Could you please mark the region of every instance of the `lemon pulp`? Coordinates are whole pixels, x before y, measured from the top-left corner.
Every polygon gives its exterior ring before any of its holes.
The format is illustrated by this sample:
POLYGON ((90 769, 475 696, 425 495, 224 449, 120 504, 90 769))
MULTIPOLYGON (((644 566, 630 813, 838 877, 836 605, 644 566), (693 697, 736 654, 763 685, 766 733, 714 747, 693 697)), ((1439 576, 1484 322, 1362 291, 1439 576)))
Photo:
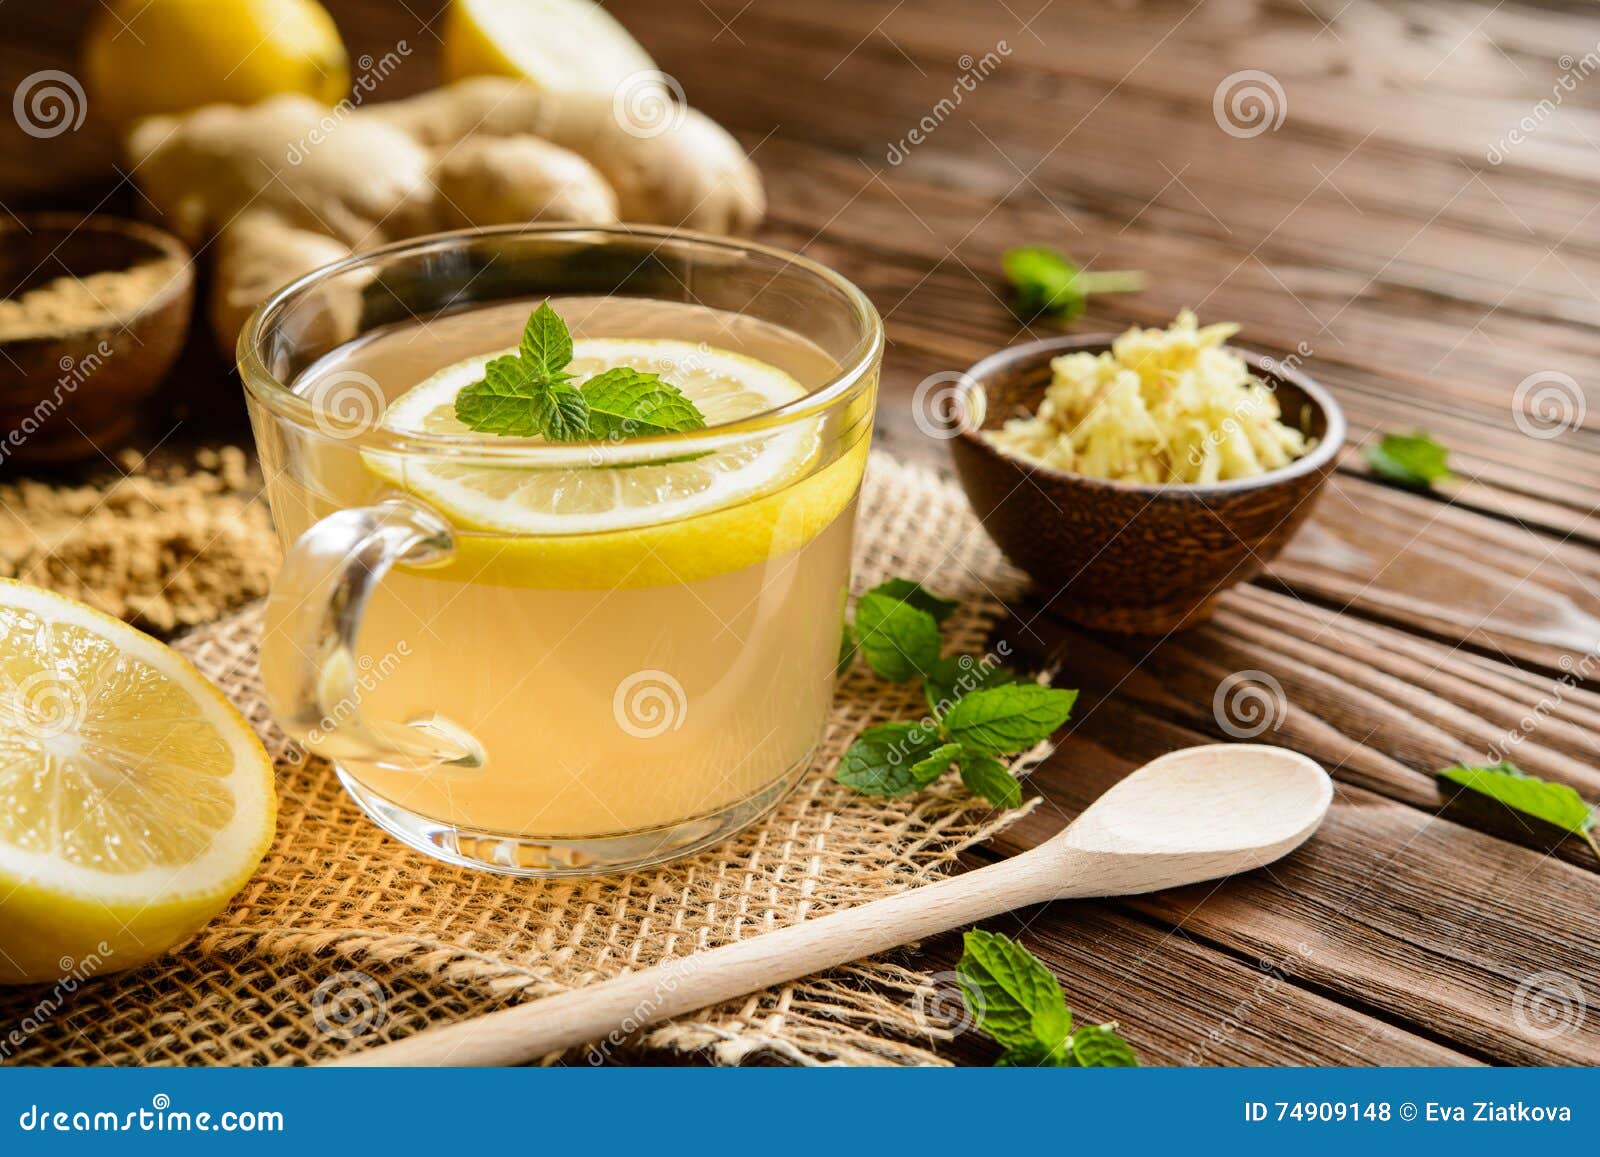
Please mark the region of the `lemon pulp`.
POLYGON ((131 627, 62 596, 9 581, 0 581, 0 980, 12 982, 58 977, 92 954, 100 971, 128 967, 159 955, 214 915, 248 878, 271 841, 275 812, 271 762, 250 728, 215 688, 175 652, 131 627))
POLYGON ((635 74, 656 69, 652 59, 615 18, 591 0, 453 0, 444 20, 441 68, 447 82, 474 75, 516 76, 543 90, 595 92, 610 98, 619 84, 635 74))

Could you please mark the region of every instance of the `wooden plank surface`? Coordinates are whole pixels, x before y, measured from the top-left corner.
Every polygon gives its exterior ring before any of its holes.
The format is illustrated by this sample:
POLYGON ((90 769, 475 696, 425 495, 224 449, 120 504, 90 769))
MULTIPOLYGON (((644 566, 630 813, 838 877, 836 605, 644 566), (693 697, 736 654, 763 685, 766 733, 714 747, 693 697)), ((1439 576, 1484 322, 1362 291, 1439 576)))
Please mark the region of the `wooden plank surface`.
MULTIPOLYGON (((1440 815, 1433 768, 1503 750, 1526 769, 1600 796, 1600 293, 1600 85, 1579 82, 1550 114, 1534 110, 1600 41, 1600 24, 1589 5, 1385 0, 1161 0, 1125 6, 1074 0, 715 0, 675 6, 619 0, 610 4, 690 97, 754 150, 772 200, 762 238, 809 253, 861 283, 885 316, 890 340, 878 438, 895 453, 943 464, 943 445, 918 433, 911 400, 920 380, 1054 327, 1013 318, 999 286, 999 252, 1012 243, 1053 243, 1098 266, 1149 270, 1146 294, 1095 301, 1080 331, 1160 323, 1184 306, 1243 323, 1243 343, 1281 357, 1295 353, 1346 407, 1354 443, 1312 521, 1260 580, 1227 596, 1213 624, 1164 641, 1095 637, 1064 626, 1051 591, 1033 591, 1000 632, 1065 654, 1061 682, 1084 690, 1071 732, 1031 781, 1046 803, 972 862, 1031 847, 1132 766, 1174 746, 1226 737, 1216 692, 1241 675, 1268 690, 1268 739, 1311 753, 1339 780, 1339 797, 1324 833, 1285 864, 1243 879, 1116 904, 1043 906, 994 922, 1049 961, 1084 1014, 1118 1020, 1149 1063, 1600 1063, 1600 863, 1572 840, 1551 855, 1526 831, 1478 832, 1440 815), (1372 479, 1354 446, 1381 431, 1425 427, 1450 446, 1459 480, 1423 496, 1372 479), (1254 136, 1226 132, 1214 104, 1227 76, 1262 69, 1282 91, 1283 123, 1254 136), (1572 382, 1568 429, 1537 438, 1522 383, 1539 374, 1572 382), (998 63, 950 109, 936 112, 962 75, 991 52, 998 63), (927 116, 937 120, 924 142, 894 151, 927 116), (1512 146, 1506 135, 1529 115, 1537 124, 1512 146)), ((137 207, 96 128, 41 142, 0 123, 0 206, 137 207)), ((432 83, 438 4, 329 0, 353 53, 382 53, 404 38, 413 51, 379 96, 404 96, 432 83)), ((72 64, 73 43, 92 0, 8 0, 0 82, 72 64)), ((235 390, 187 391, 171 404, 177 440, 244 430, 235 390)), ((953 967, 960 944, 941 936, 911 958, 936 972, 953 967)), ((994 1050, 972 1032, 946 1046, 952 1060, 988 1063, 994 1050)), ((205 351, 182 374, 191 383, 226 371, 205 351)))

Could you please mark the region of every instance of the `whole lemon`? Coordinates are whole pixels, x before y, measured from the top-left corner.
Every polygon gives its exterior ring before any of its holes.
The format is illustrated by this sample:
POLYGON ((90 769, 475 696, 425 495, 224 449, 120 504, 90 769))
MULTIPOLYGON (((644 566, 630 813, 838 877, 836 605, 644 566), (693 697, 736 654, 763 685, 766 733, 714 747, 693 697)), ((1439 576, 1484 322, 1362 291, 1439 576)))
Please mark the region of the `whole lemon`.
POLYGON ((117 0, 102 6, 89 31, 84 50, 84 68, 91 113, 119 129, 146 115, 181 112, 211 103, 251 104, 278 93, 303 93, 331 105, 347 95, 350 81, 347 55, 332 18, 315 0, 117 0))

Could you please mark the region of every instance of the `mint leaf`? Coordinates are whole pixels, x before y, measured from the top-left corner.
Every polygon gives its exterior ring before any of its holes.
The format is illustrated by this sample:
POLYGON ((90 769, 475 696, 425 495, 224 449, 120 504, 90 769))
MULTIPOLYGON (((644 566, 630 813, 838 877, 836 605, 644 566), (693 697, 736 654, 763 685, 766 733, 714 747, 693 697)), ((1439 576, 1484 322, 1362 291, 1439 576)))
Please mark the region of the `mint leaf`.
POLYGON ((942 718, 945 733, 967 751, 977 754, 1000 755, 1024 751, 1047 738, 1068 719, 1078 691, 1050 688, 1031 682, 987 688, 972 692, 959 699, 942 718))
POLYGON ((837 782, 861 794, 893 798, 919 790, 943 775, 960 752, 956 744, 943 742, 936 732, 915 723, 892 722, 878 725, 863 732, 846 751, 836 773, 837 782))
POLYGON ((1067 323, 1083 315, 1090 294, 1129 292, 1143 289, 1147 281, 1142 272, 1122 271, 1088 273, 1082 270, 1064 254, 1048 246, 1026 246, 1006 250, 1002 256, 1002 270, 1015 291, 1015 306, 1018 312, 1029 316, 1048 311, 1067 323))
POLYGON ((1018 682, 1018 675, 1003 665, 988 662, 980 656, 957 655, 941 658, 924 673, 924 695, 930 709, 936 713, 946 712, 962 696, 976 690, 1018 682))
POLYGON ((519 345, 519 353, 530 374, 541 381, 565 380, 571 376, 561 373, 573 358, 573 343, 567 326, 546 300, 530 316, 519 345))
POLYGON ((1003 764, 989 756, 965 754, 960 759, 961 780, 968 790, 998 807, 1008 809, 1020 806, 1022 799, 1021 785, 1003 764))
POLYGON ((855 624, 860 649, 870 666, 879 676, 894 682, 904 682, 920 675, 938 661, 942 645, 938 624, 932 613, 886 594, 869 592, 856 601, 855 624))
POLYGON ((1585 839, 1598 858, 1600 853, 1594 834, 1596 813, 1571 786, 1542 779, 1523 772, 1513 764, 1503 761, 1491 766, 1454 766, 1439 770, 1435 775, 1441 782, 1455 785, 1459 790, 1445 801, 1472 807, 1486 800, 1491 808, 1497 805, 1554 828, 1560 836, 1575 835, 1585 839))
POLYGON ((1027 950, 1006 936, 975 929, 964 934, 964 952, 957 966, 958 983, 974 1023, 1009 1051, 1022 1050, 1024 1055, 1060 1048, 1072 1030, 1072 1018, 1059 985, 1047 968, 1027 950))
POLYGON ((997 1067, 1134 1067, 1139 1063, 1131 1047, 1115 1033, 1113 1024, 1085 1026, 1074 1033, 1072 1017, 1060 988, 1053 975, 1036 957, 1008 937, 975 929, 964 934, 964 953, 956 968, 964 1001, 976 1025, 1006 1049, 996 1063, 997 1067))
POLYGON ((530 374, 526 362, 510 355, 491 359, 485 366, 485 379, 464 387, 455 398, 456 418, 478 432, 525 437, 542 436, 552 441, 572 441, 587 438, 588 406, 581 394, 563 380, 542 380, 530 374))
POLYGON ((1080 1067, 1138 1067, 1139 1062, 1132 1048, 1114 1030, 1114 1025, 1090 1025, 1079 1029, 1072 1035, 1070 1043, 1070 1063, 1080 1067))
POLYGON ((678 388, 653 374, 626 367, 611 368, 575 388, 566 369, 573 356, 573 343, 566 325, 546 300, 529 317, 516 354, 493 358, 485 365, 484 378, 461 389, 455 398, 455 417, 476 432, 525 437, 539 436, 557 442, 681 432, 705 427, 704 415, 678 388))
POLYGON ((1053 1047, 1036 1042, 1007 1049, 995 1063, 995 1067, 1066 1067, 1073 1064, 1068 1041, 1063 1041, 1053 1047))
POLYGON ((868 593, 886 595, 925 611, 932 615, 936 622, 941 623, 960 606, 960 601, 933 595, 918 583, 902 578, 894 578, 871 589, 868 593))
POLYGON ((587 404, 581 393, 568 384, 558 383, 536 392, 529 402, 529 407, 542 426, 544 437, 551 442, 582 441, 589 437, 587 404))
POLYGON ((1384 434, 1377 444, 1368 443, 1363 449, 1364 458, 1375 473, 1384 478, 1405 485, 1427 488, 1437 481, 1448 481, 1455 478, 1449 466, 1449 451, 1426 433, 1418 432, 1410 435, 1384 434))
POLYGON ((590 430, 594 437, 626 437, 679 432, 704 428, 706 424, 703 414, 678 388, 655 374, 638 371, 629 367, 616 367, 583 382, 581 392, 588 405, 590 430))

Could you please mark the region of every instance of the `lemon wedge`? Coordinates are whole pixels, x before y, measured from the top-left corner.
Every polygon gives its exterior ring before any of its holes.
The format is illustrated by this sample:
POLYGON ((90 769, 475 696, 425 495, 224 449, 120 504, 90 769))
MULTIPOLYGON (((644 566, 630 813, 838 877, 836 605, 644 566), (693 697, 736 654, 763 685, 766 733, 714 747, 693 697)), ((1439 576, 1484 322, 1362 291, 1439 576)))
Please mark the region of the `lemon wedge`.
POLYGON ((160 955, 205 924, 241 888, 264 855, 274 832, 276 807, 271 760, 246 722, 215 687, 173 650, 129 626, 61 595, 0 579, 0 982, 42 981, 133 967, 160 955))
POLYGON ((440 67, 446 83, 476 75, 496 75, 522 78, 542 90, 562 92, 591 92, 611 96, 623 82, 641 73, 655 73, 653 60, 615 18, 591 0, 453 0, 444 22, 440 67))
MULTIPOLYGON (((686 459, 682 451, 663 450, 664 460, 597 469, 581 448, 566 448, 569 464, 534 468, 371 451, 363 459, 384 481, 428 503, 464 531, 450 562, 414 573, 506 585, 585 589, 634 587, 691 581, 752 565, 802 545, 829 524, 851 500, 865 464, 866 438, 820 469, 813 469, 823 455, 820 418, 792 421, 766 434, 730 439, 708 453, 686 459)), ((805 397, 807 389, 781 369, 756 359, 706 345, 673 340, 598 338, 577 340, 568 370, 577 381, 621 365, 658 374, 681 389, 714 428, 805 397)), ((467 433, 454 416, 455 395, 482 376, 486 361, 516 350, 496 350, 446 367, 395 400, 385 412, 382 425, 395 433, 467 433)))
POLYGON ((280 93, 302 93, 331 106, 349 94, 350 80, 347 54, 331 16, 316 0, 118 0, 100 5, 85 41, 84 64, 91 105, 97 116, 120 128, 143 116, 181 112, 212 103, 252 104, 280 93))

